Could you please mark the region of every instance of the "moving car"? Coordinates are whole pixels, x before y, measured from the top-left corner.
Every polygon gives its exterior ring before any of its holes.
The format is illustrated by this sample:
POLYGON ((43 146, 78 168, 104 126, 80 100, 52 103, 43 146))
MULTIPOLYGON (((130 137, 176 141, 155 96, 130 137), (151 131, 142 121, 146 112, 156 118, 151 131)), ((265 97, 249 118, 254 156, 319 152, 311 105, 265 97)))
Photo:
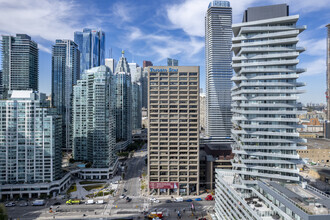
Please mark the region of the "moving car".
POLYGON ((71 200, 71 199, 65 202, 67 203, 65 204, 70 205, 75 204, 79 204, 82 202, 79 200, 71 200))
POLYGON ((154 198, 150 198, 150 201, 154 203, 160 203, 160 201, 158 199, 154 198))
POLYGON ((56 202, 52 205, 57 205, 57 206, 62 204, 60 203, 62 202, 56 202))
POLYGON ((23 202, 19 204, 20 207, 24 207, 29 205, 28 204, 27 202, 23 202))
POLYGON ((17 205, 13 202, 8 202, 10 203, 5 204, 5 207, 13 207, 17 205))
POLYGON ((41 206, 45 205, 45 200, 36 200, 31 204, 34 206, 41 206))
POLYGON ((123 199, 127 196, 124 194, 123 194, 118 198, 123 199))

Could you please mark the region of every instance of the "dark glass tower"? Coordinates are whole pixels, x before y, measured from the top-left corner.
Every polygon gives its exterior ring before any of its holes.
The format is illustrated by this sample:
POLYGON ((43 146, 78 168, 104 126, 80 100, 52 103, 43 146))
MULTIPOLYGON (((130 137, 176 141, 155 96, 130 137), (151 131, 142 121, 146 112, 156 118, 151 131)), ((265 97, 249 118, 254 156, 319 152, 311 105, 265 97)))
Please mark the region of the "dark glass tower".
POLYGON ((106 64, 105 63, 105 34, 103 31, 99 30, 84 28, 82 33, 78 31, 74 33, 74 40, 76 44, 77 44, 80 51, 80 70, 81 74, 86 70, 95 67, 106 64))
POLYGON ((75 85, 80 75, 80 53, 78 47, 76 43, 70 40, 56 40, 56 42, 52 49, 52 106, 56 108, 58 113, 62 116, 63 130, 63 148, 70 149, 72 148, 71 144, 72 130, 71 132, 72 124, 72 101, 73 85, 75 85))
POLYGON ((3 72, 2 85, 3 85, 5 94, 10 90, 31 90, 38 91, 38 44, 32 41, 30 36, 23 34, 16 34, 16 37, 12 36, 2 36, 2 62, 3 72))

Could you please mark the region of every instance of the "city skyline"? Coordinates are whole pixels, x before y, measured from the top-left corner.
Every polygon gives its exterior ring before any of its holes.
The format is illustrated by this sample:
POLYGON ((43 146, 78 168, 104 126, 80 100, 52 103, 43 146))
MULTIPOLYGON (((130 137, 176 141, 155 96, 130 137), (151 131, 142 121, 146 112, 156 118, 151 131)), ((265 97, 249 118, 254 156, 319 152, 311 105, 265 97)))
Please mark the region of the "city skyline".
MULTIPOLYGON (((23 4, 20 9, 7 6, 15 5, 15 1, 0 5, 4 19, 0 18, 0 34, 11 34, 22 33, 30 35, 38 44, 39 48, 40 80, 40 91, 50 94, 51 69, 51 46, 55 39, 73 39, 74 32, 86 27, 104 30, 107 37, 105 49, 107 58, 112 47, 112 57, 119 57, 121 50, 125 50, 129 62, 133 61, 142 66, 142 60, 152 60, 156 65, 160 64, 165 65, 167 57, 174 57, 179 59, 181 65, 199 65, 201 69, 201 88, 205 89, 204 40, 204 17, 209 1, 194 0, 177 3, 173 1, 161 1, 157 3, 150 1, 145 1, 138 4, 131 1, 108 3, 104 1, 92 2, 93 1, 73 2, 64 5, 63 1, 45 1, 41 4, 36 5, 32 3, 23 4), (48 8, 44 13, 50 13, 54 10, 59 10, 60 16, 52 16, 41 22, 38 16, 28 16, 20 11, 42 10, 44 6, 48 8), (148 11, 158 12, 150 18, 144 16, 148 11), (14 22, 19 21, 24 18, 23 26, 17 25, 10 25, 14 22), (98 14, 92 19, 88 16, 92 13, 98 14), (66 23, 63 19, 70 17, 70 21, 66 23), (46 27, 46 22, 53 22, 53 24, 46 27), (138 13, 127 13, 133 10, 138 13), (7 19, 15 15, 15 19, 7 19), (63 25, 63 28, 58 28, 58 25, 63 25), (189 13, 183 13, 186 9, 189 13), (70 16, 73 13, 77 16, 70 16), (60 5, 64 8, 59 9, 60 5)), ((306 53, 301 56, 300 67, 307 67, 307 72, 302 75, 302 80, 307 82, 306 93, 302 95, 300 99, 303 103, 312 102, 325 102, 326 79, 325 75, 326 39, 327 10, 330 6, 325 1, 321 1, 316 5, 308 1, 291 1, 266 1, 252 0, 239 4, 239 1, 230 1, 233 11, 233 23, 239 22, 244 8, 286 2, 295 8, 290 15, 300 14, 302 23, 307 24, 308 28, 301 36, 300 45, 307 48, 306 53), (315 17, 315 13, 323 15, 315 17)))

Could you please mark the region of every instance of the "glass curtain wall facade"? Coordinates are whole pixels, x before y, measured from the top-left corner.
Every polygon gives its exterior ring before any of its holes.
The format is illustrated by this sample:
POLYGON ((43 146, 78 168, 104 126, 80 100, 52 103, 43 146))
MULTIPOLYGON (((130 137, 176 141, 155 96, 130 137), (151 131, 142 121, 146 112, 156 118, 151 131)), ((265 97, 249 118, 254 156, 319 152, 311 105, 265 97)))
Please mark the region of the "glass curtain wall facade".
POLYGON ((2 36, 2 68, 3 73, 2 84, 5 92, 3 93, 7 94, 8 90, 27 90, 31 89, 34 91, 38 91, 38 64, 38 44, 32 41, 30 36, 23 34, 16 34, 16 37, 12 36, 2 36))
POLYGON ((86 70, 105 64, 105 34, 103 31, 86 28, 84 28, 82 32, 78 31, 74 33, 74 42, 77 44, 80 51, 80 73, 83 74, 85 70, 86 70))
POLYGON ((2 129, 0 129, 0 184, 21 183, 35 183, 48 182, 60 179, 62 174, 61 167, 62 156, 61 149, 61 116, 53 115, 47 104, 45 94, 28 91, 21 91, 13 90, 9 95, 8 100, 0 100, 0 121, 2 129))
POLYGON ((123 50, 122 55, 116 67, 114 78, 115 76, 116 90, 116 134, 117 142, 124 141, 128 141, 130 143, 132 136, 132 87, 130 69, 127 60, 124 56, 124 52, 123 50))
POLYGON ((210 137, 214 141, 227 141, 230 139, 231 135, 230 131, 232 126, 231 119, 231 93, 232 81, 231 83, 232 71, 231 65, 232 59, 231 45, 232 32, 231 28, 232 22, 232 9, 228 1, 212 1, 209 5, 205 19, 205 41, 206 63, 206 135, 210 137))
MULTIPOLYGON (((232 90, 233 108, 233 123, 232 136, 235 142, 232 146, 235 157, 232 163, 233 169, 237 171, 243 179, 250 179, 269 178, 284 181, 299 181, 299 171, 296 165, 299 161, 299 156, 296 151, 300 142, 306 142, 300 138, 296 128, 302 127, 298 123, 297 115, 305 113, 302 109, 302 104, 298 102, 298 94, 304 92, 297 89, 305 84, 297 81, 299 75, 306 70, 297 67, 299 62, 298 55, 306 49, 297 46, 299 34, 306 29, 306 26, 296 26, 300 15, 262 18, 262 15, 271 13, 261 13, 268 10, 274 12, 278 10, 277 6, 265 6, 251 10, 254 14, 250 15, 251 11, 247 10, 246 15, 261 18, 233 25, 234 36, 232 49, 235 55, 232 66, 236 74, 232 79, 235 84, 232 90)), ((284 5, 280 11, 286 13, 288 7, 284 5)))
POLYGON ((116 145, 116 124, 115 115, 115 85, 109 68, 105 66, 100 66, 85 71, 81 80, 78 80, 77 85, 74 86, 73 101, 73 158, 76 160, 82 160, 91 162, 93 168, 104 168, 111 167, 116 161, 115 149, 116 145))
POLYGON ((62 128, 63 136, 63 148, 68 149, 72 149, 72 101, 73 85, 75 85, 80 76, 80 53, 78 47, 76 43, 70 40, 56 40, 56 42, 52 49, 52 93, 51 97, 52 107, 56 107, 58 114, 62 115, 63 130, 62 128))

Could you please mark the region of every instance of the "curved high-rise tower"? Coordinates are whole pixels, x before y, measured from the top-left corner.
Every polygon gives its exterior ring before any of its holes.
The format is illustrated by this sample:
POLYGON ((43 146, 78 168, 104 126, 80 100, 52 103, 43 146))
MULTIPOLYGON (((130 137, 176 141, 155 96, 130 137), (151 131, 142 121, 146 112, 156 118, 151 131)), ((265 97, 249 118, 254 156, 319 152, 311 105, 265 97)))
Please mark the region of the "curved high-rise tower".
POLYGON ((232 9, 230 6, 230 2, 226 1, 212 1, 209 5, 205 19, 205 38, 206 72, 206 134, 211 138, 212 142, 224 141, 228 141, 231 135, 230 132, 232 126, 231 119, 231 90, 232 84, 231 80, 232 74, 232 70, 231 66, 232 58, 231 45, 232 31, 231 27, 232 23, 232 9))

